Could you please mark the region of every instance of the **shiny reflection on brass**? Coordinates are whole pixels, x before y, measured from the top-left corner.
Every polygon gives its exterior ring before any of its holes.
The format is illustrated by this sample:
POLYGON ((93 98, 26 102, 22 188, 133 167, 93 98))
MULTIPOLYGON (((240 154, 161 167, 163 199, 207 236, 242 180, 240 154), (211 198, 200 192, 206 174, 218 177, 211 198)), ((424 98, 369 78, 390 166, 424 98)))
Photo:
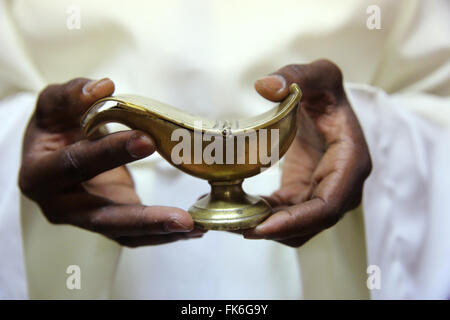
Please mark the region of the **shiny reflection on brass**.
MULTIPOLYGON (((290 93, 285 100, 271 110, 257 116, 236 120, 214 121, 192 115, 165 104, 151 99, 133 95, 120 95, 103 98, 94 103, 82 118, 82 127, 85 135, 89 136, 101 126, 109 122, 118 122, 131 128, 143 131, 152 136, 156 144, 158 153, 178 169, 193 176, 207 180, 211 186, 211 193, 200 199, 188 210, 197 225, 205 229, 224 230, 234 230, 251 228, 257 225, 269 216, 272 210, 269 204, 262 198, 246 194, 242 188, 242 183, 245 178, 253 176, 261 172, 264 168, 273 164, 262 164, 259 153, 260 144, 251 144, 248 139, 244 139, 245 150, 245 161, 241 164, 237 161, 238 147, 237 139, 248 132, 254 130, 259 138, 260 129, 267 129, 267 147, 269 155, 273 148, 278 147, 280 158, 284 155, 295 137, 297 129, 296 119, 297 109, 301 96, 301 92, 297 84, 292 84, 289 89, 290 93), (172 141, 172 132, 177 129, 186 129, 190 134, 191 146, 194 146, 194 135, 200 133, 204 135, 214 136, 214 139, 223 139, 223 159, 227 156, 226 140, 234 139, 232 154, 234 161, 228 162, 207 164, 203 161, 177 164, 171 159, 172 149, 178 144, 179 140, 172 141), (271 146, 271 129, 278 129, 279 139, 277 146, 271 146), (248 157, 253 151, 257 154, 257 161, 252 163, 248 157), (201 128, 197 125, 201 120, 201 128)), ((202 152, 211 143, 210 141, 201 141, 202 152)), ((194 147, 192 147, 190 159, 194 159, 194 147)))

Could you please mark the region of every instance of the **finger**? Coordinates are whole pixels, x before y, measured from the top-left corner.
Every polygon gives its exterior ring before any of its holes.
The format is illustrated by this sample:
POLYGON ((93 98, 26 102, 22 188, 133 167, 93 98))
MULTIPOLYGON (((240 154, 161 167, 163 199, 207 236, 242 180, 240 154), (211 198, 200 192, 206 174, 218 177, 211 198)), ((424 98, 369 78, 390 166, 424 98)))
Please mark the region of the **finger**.
POLYGON ((364 182, 370 171, 365 168, 367 167, 356 164, 359 162, 352 152, 345 152, 349 155, 349 159, 340 159, 340 161, 335 161, 337 155, 343 152, 337 147, 332 147, 324 156, 313 176, 313 180, 316 185, 311 196, 311 200, 292 206, 275 213, 262 223, 255 228, 247 231, 244 235, 249 238, 261 238, 277 240, 282 240, 297 237, 302 237, 313 233, 317 233, 335 224, 342 216, 346 212, 358 206, 361 201, 361 192, 364 182))
POLYGON ((334 215, 329 214, 328 210, 332 210, 332 208, 327 207, 321 199, 316 198, 303 203, 287 208, 272 215, 261 224, 256 227, 245 232, 244 237, 251 239, 255 239, 260 238, 276 240, 283 240, 295 237, 300 237, 319 232, 335 223, 334 215))
POLYGON ((44 201, 39 202, 44 213, 50 222, 56 224, 71 224, 95 232, 101 233, 112 238, 131 236, 144 236, 157 234, 180 233, 191 232, 194 228, 194 223, 192 218, 189 213, 181 209, 173 207, 132 205, 124 204, 118 204, 108 199, 85 192, 80 186, 73 192, 53 195, 44 201))
POLYGON ((268 197, 265 198, 273 208, 278 208, 292 205, 303 202, 310 198, 312 193, 312 188, 311 184, 307 186, 303 183, 291 183, 281 187, 281 188, 268 197))
POLYGON ((254 85, 257 92, 267 99, 275 102, 283 100, 289 93, 288 85, 286 79, 280 75, 275 74, 273 75, 265 76, 255 81, 254 85))
POLYGON ((142 236, 157 235, 175 233, 186 233, 194 230, 194 223, 189 213, 181 209, 173 207, 133 205, 115 205, 103 206, 81 213, 79 211, 68 214, 65 218, 65 222, 95 232, 103 234, 108 237, 113 238, 142 236))
MULTIPOLYGON (((301 247, 303 245, 317 234, 318 233, 313 233, 306 236, 296 237, 286 239, 282 240, 275 240, 278 242, 285 245, 295 248, 301 247)), ((251 232, 247 232, 249 233, 243 233, 245 239, 251 239, 249 240, 258 239, 266 239, 260 235, 256 235, 251 232)))
POLYGON ((117 242, 123 246, 134 248, 144 246, 165 244, 181 240, 195 239, 202 238, 205 233, 205 231, 194 229, 195 230, 185 233, 173 233, 165 235, 157 235, 134 237, 122 237, 115 239, 117 242))
POLYGON ((282 203, 279 198, 273 195, 269 196, 261 196, 263 199, 267 201, 272 208, 276 207, 282 204, 282 203))
POLYGON ((283 240, 281 240, 277 241, 285 245, 295 248, 301 247, 303 245, 317 234, 315 233, 312 234, 307 236, 294 238, 283 240))
POLYGON ((79 126, 79 120, 82 114, 97 100, 110 95, 114 92, 114 84, 110 79, 106 78, 96 81, 83 78, 77 78, 63 84, 51 85, 44 89, 40 95, 37 103, 36 114, 37 125, 50 131, 62 131, 79 126))
MULTIPOLYGON (((307 118, 304 113, 301 118, 303 122, 310 117, 314 126, 320 134, 317 138, 322 139, 326 146, 344 140, 349 140, 366 148, 365 142, 360 125, 346 97, 343 85, 342 71, 333 63, 327 60, 319 60, 310 64, 298 65, 289 65, 282 68, 271 75, 275 77, 282 77, 286 82, 287 87, 292 83, 297 83, 303 91, 300 112, 306 112, 307 118)), ((301 137, 314 132, 313 127, 310 129, 302 123, 300 129, 301 137)), ((268 98, 273 100, 269 94, 268 98)), ((282 95, 279 100, 284 99, 282 95)))
POLYGON ((268 76, 258 79, 255 83, 255 89, 265 98, 275 102, 283 100, 288 94, 290 84, 295 83, 299 85, 303 92, 302 99, 304 101, 318 99, 323 100, 325 98, 330 100, 329 102, 323 101, 328 104, 334 104, 345 96, 342 83, 342 73, 338 67, 333 63, 325 59, 321 59, 308 64, 298 64, 288 65, 280 69, 268 76), (323 96, 324 91, 328 91, 334 94, 323 96))
MULTIPOLYGON (((39 202, 39 206, 49 222, 53 224, 70 224, 78 226, 81 226, 81 222, 85 220, 85 215, 80 215, 80 212, 88 211, 104 207, 112 206, 116 204, 113 201, 103 197, 87 193, 80 185, 71 192, 59 194, 50 193, 46 198, 41 198, 39 202)), ((89 224, 86 221, 85 224, 89 224)))
POLYGON ((152 138, 142 132, 134 130, 130 130, 111 134, 100 139, 92 141, 88 140, 84 140, 38 158, 30 160, 28 169, 22 178, 28 185, 28 189, 33 190, 47 192, 47 190, 59 190, 73 186, 90 179, 101 173, 152 154, 155 150, 155 144, 152 138), (46 185, 47 189, 43 190, 38 187, 46 185))

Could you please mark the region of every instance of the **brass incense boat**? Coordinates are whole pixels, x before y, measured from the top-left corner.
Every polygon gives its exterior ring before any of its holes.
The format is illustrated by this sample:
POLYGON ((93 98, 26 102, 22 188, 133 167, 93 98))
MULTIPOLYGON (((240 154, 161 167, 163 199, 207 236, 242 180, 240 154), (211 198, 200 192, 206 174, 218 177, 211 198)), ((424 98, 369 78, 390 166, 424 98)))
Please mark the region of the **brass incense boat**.
POLYGON ((234 230, 252 228, 267 218, 272 212, 270 205, 260 197, 246 194, 241 186, 244 179, 258 174, 278 161, 287 151, 297 132, 297 110, 301 95, 300 87, 294 83, 289 87, 290 93, 281 103, 269 111, 253 117, 243 119, 214 121, 193 115, 152 99, 131 95, 119 95, 107 97, 96 101, 83 117, 81 122, 84 134, 90 136, 101 126, 110 122, 116 122, 148 133, 155 140, 158 153, 171 164, 185 173, 208 181, 211 186, 211 192, 194 203, 188 211, 197 225, 203 229, 224 230, 234 230))

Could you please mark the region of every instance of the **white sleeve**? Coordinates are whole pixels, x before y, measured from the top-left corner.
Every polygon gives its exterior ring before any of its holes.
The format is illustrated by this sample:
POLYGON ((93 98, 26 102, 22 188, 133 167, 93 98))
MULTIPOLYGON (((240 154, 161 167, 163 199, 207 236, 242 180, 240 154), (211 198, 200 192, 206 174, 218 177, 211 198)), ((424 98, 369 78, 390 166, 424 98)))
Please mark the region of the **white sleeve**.
POLYGON ((363 201, 368 257, 368 265, 378 265, 381 271, 381 289, 370 291, 373 298, 388 299, 393 298, 398 299, 419 298, 450 299, 450 201, 450 127, 446 119, 450 119, 450 102, 449 98, 416 94, 398 94, 388 95, 381 90, 365 85, 350 85, 346 89, 361 124, 368 143, 373 163, 373 170, 365 185, 363 201))
POLYGON ((22 142, 23 134, 29 118, 34 108, 35 96, 31 94, 22 93, 11 96, 4 99, 0 100, 0 112, 3 118, 0 128, 0 148, 2 156, 2 162, 0 168, 0 216, 0 255, 1 259, 0 268, 0 299, 27 299, 27 290, 24 264, 19 207, 19 192, 17 180, 21 157, 22 142))

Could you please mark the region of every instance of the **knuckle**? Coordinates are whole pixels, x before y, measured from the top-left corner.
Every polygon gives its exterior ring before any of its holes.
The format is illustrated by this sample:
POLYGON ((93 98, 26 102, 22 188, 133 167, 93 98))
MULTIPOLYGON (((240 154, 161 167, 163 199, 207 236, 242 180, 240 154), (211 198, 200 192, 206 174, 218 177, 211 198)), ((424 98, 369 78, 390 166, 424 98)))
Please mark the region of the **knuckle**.
POLYGON ((370 176, 371 172, 372 172, 373 166, 372 160, 370 155, 367 151, 367 158, 364 165, 362 174, 364 178, 365 179, 370 176))
POLYGON ((287 65, 286 65, 281 69, 286 70, 298 71, 300 69, 300 65, 296 64, 289 64, 287 65))
POLYGON ((362 180, 363 181, 369 176, 372 170, 372 161, 371 156, 363 133, 364 132, 360 131, 351 135, 350 139, 347 139, 347 144, 346 149, 349 156, 347 162, 348 166, 346 169, 351 172, 356 179, 356 181, 362 180))
POLYGON ((37 100, 36 107, 36 115, 38 119, 42 118, 47 116, 49 112, 51 112, 54 107, 59 101, 58 97, 58 93, 60 89, 60 85, 55 84, 51 84, 46 86, 41 92, 37 100))
POLYGON ((19 172, 18 181, 18 185, 20 192, 30 199, 35 200, 40 197, 41 194, 46 191, 46 185, 39 181, 40 179, 36 176, 34 168, 29 168, 26 164, 22 164, 21 168, 19 172))
POLYGON ((300 79, 302 76, 304 72, 304 65, 294 64, 289 64, 280 69, 286 74, 292 79, 300 79))
POLYGON ((62 108, 62 107, 68 105, 66 104, 71 104, 72 100, 72 90, 70 86, 66 85, 62 87, 58 103, 57 107, 62 108))
POLYGON ((114 206, 109 206, 107 205, 97 209, 90 214, 88 214, 87 218, 81 223, 83 223, 82 227, 96 233, 99 233, 109 238, 115 238, 120 236, 121 232, 121 226, 119 221, 114 218, 114 206))
POLYGON ((324 223, 324 228, 327 229, 331 228, 332 227, 340 220, 341 214, 336 210, 332 211, 331 211, 325 216, 324 223))
POLYGON ((95 141, 94 144, 98 159, 104 159, 109 163, 117 163, 125 161, 129 161, 130 157, 131 157, 127 150, 127 145, 129 140, 133 133, 132 131, 128 132, 113 133, 95 141))
POLYGON ((148 218, 147 212, 146 211, 146 207, 142 206, 138 208, 137 209, 134 221, 134 225, 137 230, 141 230, 141 231, 145 230, 150 227, 151 223, 148 218))
POLYGON ((312 63, 320 67, 325 68, 332 72, 339 73, 341 73, 341 71, 339 67, 333 62, 331 60, 325 59, 319 59, 315 61, 312 63))
POLYGON ((88 225, 86 226, 90 231, 98 233, 103 233, 104 231, 104 220, 102 212, 102 209, 99 213, 95 214, 93 214, 87 219, 88 225))
POLYGON ((55 98, 55 93, 57 90, 57 89, 59 86, 55 84, 51 84, 49 85, 48 85, 40 92, 37 105, 40 106, 46 105, 49 101, 55 98))
POLYGON ((340 219, 342 215, 342 210, 343 212, 342 206, 338 204, 338 200, 333 200, 325 201, 323 203, 323 225, 324 229, 328 229, 334 226, 340 219))
POLYGON ((18 180, 19 187, 22 193, 27 196, 30 197, 31 197, 34 192, 35 188, 35 187, 31 180, 24 174, 22 170, 21 171, 19 174, 19 182, 18 180))
POLYGON ((316 195, 312 195, 311 200, 317 201, 316 205, 311 206, 311 211, 317 211, 318 215, 318 224, 322 230, 328 229, 336 224, 340 218, 340 210, 339 203, 335 197, 325 197, 316 195))
POLYGON ((82 78, 76 78, 71 80, 62 86, 60 101, 59 108, 68 107, 67 109, 70 113, 70 111, 78 102, 82 93, 82 88, 84 84, 87 80, 82 78))
POLYGON ((362 202, 362 190, 360 190, 353 198, 349 207, 349 210, 352 210, 357 208, 362 202))
POLYGON ((57 214, 51 213, 44 211, 43 210, 44 216, 45 216, 47 221, 51 224, 55 225, 59 225, 64 224, 64 222, 61 216, 57 214))
POLYGON ((63 84, 51 84, 46 86, 41 92, 38 99, 36 107, 38 116, 46 116, 50 112, 55 110, 64 109, 68 106, 73 105, 77 100, 81 94, 81 87, 89 80, 84 78, 75 78, 63 84))
POLYGON ((66 96, 69 100, 73 100, 74 98, 78 98, 82 93, 82 87, 90 80, 86 78, 74 78, 63 85, 66 96))
MULTIPOLYGON (((65 173, 69 176, 79 179, 84 180, 88 179, 90 176, 88 171, 81 163, 78 155, 75 153, 73 148, 66 148, 61 152, 63 152, 61 160, 61 164, 65 173)), ((74 147, 81 142, 77 142, 77 143, 71 146, 74 147)))
POLYGON ((353 210, 359 207, 359 206, 362 202, 363 196, 363 184, 359 185, 353 189, 354 191, 348 196, 344 206, 343 207, 342 212, 345 213, 349 211, 353 210))
POLYGON ((343 75, 341 69, 333 62, 327 59, 320 59, 313 62, 312 65, 318 68, 319 71, 321 71, 320 74, 326 74, 328 79, 333 83, 342 83, 343 81, 343 75))
POLYGON ((123 150, 125 150, 125 142, 124 144, 122 140, 127 141, 129 140, 121 139, 123 135, 113 134, 111 135, 106 137, 98 141, 98 143, 102 146, 103 156, 107 158, 117 158, 119 152, 123 150))
POLYGON ((352 170, 355 174, 355 178, 357 183, 361 182, 361 189, 364 182, 370 175, 372 171, 373 167, 371 157, 368 151, 364 152, 358 152, 357 160, 354 161, 354 165, 352 170))
POLYGON ((66 224, 68 223, 67 216, 64 211, 65 209, 61 204, 59 197, 41 197, 37 202, 43 214, 46 219, 50 224, 59 225, 66 224))

